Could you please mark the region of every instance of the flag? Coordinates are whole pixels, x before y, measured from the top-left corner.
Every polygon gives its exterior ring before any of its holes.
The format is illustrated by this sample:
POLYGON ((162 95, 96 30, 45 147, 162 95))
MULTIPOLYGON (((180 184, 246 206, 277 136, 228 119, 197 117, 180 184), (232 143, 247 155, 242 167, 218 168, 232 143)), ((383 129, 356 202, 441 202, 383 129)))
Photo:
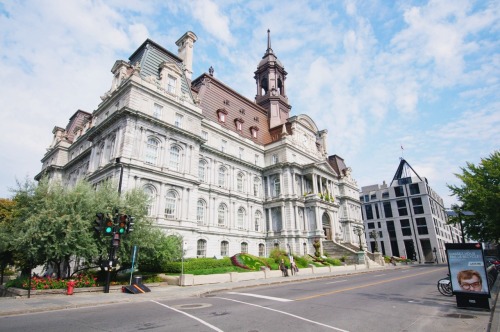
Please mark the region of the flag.
POLYGON ((401 149, 404 150, 403 146, 401 144, 401 149))

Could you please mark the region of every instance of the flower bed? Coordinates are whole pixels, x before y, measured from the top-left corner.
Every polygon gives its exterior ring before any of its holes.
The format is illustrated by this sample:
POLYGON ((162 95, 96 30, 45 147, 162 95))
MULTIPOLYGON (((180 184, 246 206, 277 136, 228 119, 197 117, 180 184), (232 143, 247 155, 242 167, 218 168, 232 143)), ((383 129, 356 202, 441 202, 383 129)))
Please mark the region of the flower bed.
MULTIPOLYGON (((58 289, 66 289, 69 281, 73 281, 75 283, 74 287, 78 288, 91 287, 96 287, 97 283, 96 282, 97 278, 90 275, 86 275, 80 274, 70 279, 66 279, 46 277, 38 277, 36 276, 31 278, 31 290, 58 289)), ((10 287, 18 288, 27 290, 29 287, 29 280, 28 276, 23 278, 18 278, 7 282, 5 286, 9 288, 10 287)))

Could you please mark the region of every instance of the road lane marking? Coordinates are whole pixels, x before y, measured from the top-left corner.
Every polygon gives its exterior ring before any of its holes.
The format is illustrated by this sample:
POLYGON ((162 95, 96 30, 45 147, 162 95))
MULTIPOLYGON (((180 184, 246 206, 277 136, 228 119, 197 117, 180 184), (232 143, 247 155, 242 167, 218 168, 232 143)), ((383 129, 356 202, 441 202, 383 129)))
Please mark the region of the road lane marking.
POLYGON ((256 307, 263 309, 272 311, 286 315, 305 321, 311 323, 325 327, 331 329, 338 331, 345 332, 349 332, 349 331, 338 328, 325 324, 315 321, 299 316, 283 311, 271 308, 258 305, 241 301, 236 300, 222 297, 213 297, 216 298, 231 301, 256 307))
POLYGON ((287 299, 268 296, 256 294, 247 293, 229 292, 227 293, 230 294, 234 294, 252 297, 261 298, 275 301, 284 302, 293 302, 294 300, 287 299))
POLYGON ((345 280, 341 280, 324 283, 327 284, 332 284, 342 282, 348 281, 346 278, 345 280))
POLYGON ((149 301, 152 302, 169 309, 185 315, 193 319, 198 321, 208 327, 216 331, 223 332, 223 330, 222 330, 195 316, 194 316, 182 311, 166 305, 153 300, 149 301))
POLYGON ((374 277, 379 277, 387 275, 385 274, 381 274, 377 275, 374 275, 374 277))
POLYGON ((372 286, 391 282, 403 279, 405 279, 421 275, 438 272, 439 271, 443 269, 439 269, 437 270, 433 270, 415 274, 411 275, 408 276, 408 275, 391 279, 376 282, 363 285, 350 287, 329 292, 317 294, 315 295, 298 298, 295 299, 295 301, 309 300, 310 299, 326 296, 351 290, 369 287, 372 286))

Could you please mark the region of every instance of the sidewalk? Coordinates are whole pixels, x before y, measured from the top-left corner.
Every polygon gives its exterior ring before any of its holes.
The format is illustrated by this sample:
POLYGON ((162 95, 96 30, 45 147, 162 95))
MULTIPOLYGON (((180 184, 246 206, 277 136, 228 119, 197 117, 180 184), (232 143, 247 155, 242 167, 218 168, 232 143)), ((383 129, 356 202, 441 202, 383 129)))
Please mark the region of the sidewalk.
MULTIPOLYGON (((287 278, 281 277, 275 277, 267 279, 249 280, 243 281, 180 287, 181 286, 161 285, 151 288, 151 292, 142 294, 132 294, 116 291, 108 293, 95 292, 83 293, 77 293, 73 295, 37 295, 30 298, 23 297, 19 298, 0 297, 0 316, 4 316, 57 310, 75 308, 90 307, 118 303, 126 303, 141 302, 153 300, 165 300, 180 299, 194 297, 199 297, 215 292, 232 290, 250 287, 297 282, 302 281, 326 278, 330 277, 365 273, 375 271, 391 269, 403 269, 410 268, 410 266, 386 266, 362 270, 345 272, 341 271, 311 275, 294 275, 287 278)), ((500 282, 497 281, 491 293, 492 299, 491 317, 486 331, 500 331, 500 312, 498 312, 496 303, 498 299, 498 293, 500 289, 500 282)))

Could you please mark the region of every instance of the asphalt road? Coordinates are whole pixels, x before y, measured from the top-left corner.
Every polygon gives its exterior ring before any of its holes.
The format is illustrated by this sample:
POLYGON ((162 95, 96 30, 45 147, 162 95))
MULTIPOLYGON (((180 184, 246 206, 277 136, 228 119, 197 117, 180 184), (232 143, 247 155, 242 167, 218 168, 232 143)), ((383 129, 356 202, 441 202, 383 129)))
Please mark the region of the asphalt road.
POLYGON ((223 292, 200 298, 193 298, 171 301, 166 299, 133 303, 116 304, 91 308, 85 308, 6 317, 0 318, 0 331, 214 331, 367 331, 371 332, 402 331, 486 331, 491 312, 457 309, 454 297, 444 297, 437 291, 436 281, 447 274, 447 268, 430 265, 424 265, 402 270, 389 270, 310 281, 242 289, 236 292, 223 292))

